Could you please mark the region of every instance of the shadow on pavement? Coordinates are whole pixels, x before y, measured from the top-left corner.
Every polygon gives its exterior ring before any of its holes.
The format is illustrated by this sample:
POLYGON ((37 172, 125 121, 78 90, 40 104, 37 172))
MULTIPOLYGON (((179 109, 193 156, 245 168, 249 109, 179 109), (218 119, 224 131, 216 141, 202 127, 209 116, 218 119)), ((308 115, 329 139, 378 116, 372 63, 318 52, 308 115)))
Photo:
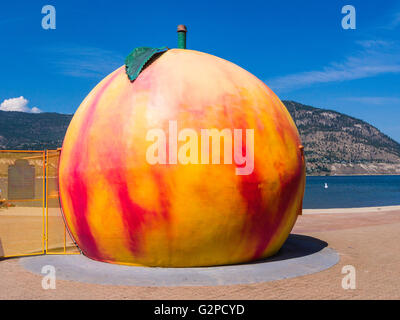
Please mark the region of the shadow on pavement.
POLYGON ((319 239, 304 235, 290 234, 288 238, 278 253, 273 256, 268 258, 255 261, 249 263, 262 263, 275 261, 279 261, 296 258, 302 257, 313 254, 320 251, 329 245, 328 243, 319 239))

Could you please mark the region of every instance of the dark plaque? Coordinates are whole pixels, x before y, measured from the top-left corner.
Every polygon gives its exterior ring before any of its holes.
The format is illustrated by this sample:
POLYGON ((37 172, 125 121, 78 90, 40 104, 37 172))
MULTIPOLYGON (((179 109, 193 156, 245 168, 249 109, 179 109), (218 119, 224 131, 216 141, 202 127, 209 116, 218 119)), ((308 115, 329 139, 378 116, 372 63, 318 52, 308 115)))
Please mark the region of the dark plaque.
POLYGON ((27 160, 20 159, 15 161, 14 165, 10 165, 8 169, 8 200, 17 200, 34 199, 35 195, 35 167, 29 164, 27 160))

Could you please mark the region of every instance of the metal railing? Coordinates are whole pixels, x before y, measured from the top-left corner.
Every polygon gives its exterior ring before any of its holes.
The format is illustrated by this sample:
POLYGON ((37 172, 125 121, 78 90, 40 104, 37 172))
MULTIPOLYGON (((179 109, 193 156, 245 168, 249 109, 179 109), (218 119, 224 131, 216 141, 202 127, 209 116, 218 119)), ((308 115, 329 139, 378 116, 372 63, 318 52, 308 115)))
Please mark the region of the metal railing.
POLYGON ((4 258, 43 254, 80 254, 79 250, 68 231, 62 212, 59 199, 58 180, 58 164, 61 149, 57 150, 34 151, 26 150, 0 150, 0 256, 4 258))

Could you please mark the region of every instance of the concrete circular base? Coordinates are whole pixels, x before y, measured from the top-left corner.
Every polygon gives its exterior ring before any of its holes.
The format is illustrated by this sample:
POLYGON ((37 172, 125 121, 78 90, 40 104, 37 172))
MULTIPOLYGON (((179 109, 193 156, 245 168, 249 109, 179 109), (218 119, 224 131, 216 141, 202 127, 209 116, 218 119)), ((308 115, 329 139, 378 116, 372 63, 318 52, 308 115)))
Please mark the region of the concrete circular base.
POLYGON ((290 235, 288 239, 278 254, 270 258, 264 260, 246 264, 212 267, 184 268, 156 268, 127 266, 104 263, 92 260, 82 255, 49 255, 20 258, 20 264, 26 269, 37 274, 41 274, 42 268, 47 265, 55 266, 57 279, 99 284, 134 286, 207 286, 257 283, 296 277, 314 273, 327 269, 339 262, 339 255, 332 249, 327 247, 327 243, 311 237, 300 235, 290 235))

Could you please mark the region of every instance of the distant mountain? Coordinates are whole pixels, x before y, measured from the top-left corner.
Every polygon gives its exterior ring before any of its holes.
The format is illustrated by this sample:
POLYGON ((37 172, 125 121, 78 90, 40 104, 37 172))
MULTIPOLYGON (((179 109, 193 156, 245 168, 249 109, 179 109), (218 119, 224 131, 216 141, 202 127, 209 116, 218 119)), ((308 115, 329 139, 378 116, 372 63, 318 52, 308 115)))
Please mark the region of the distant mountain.
MULTIPOLYGON (((316 108, 291 101, 283 101, 295 121, 300 133, 305 150, 307 165, 307 173, 314 175, 341 174, 400 174, 400 144, 384 134, 370 124, 352 117, 334 111, 316 108)), ((8 112, 0 111, 0 149, 31 150, 54 149, 61 147, 64 136, 73 115, 53 113, 44 113, 36 114, 16 112, 8 112)))
POLYGON ((41 113, 37 114, 20 112, 0 111, 0 149, 31 150, 55 149, 61 147, 66 130, 72 118, 72 115, 53 113, 41 113))
POLYGON ((400 144, 381 132, 376 128, 369 124, 361 120, 330 110, 316 108, 291 101, 283 101, 294 120, 300 133, 305 150, 308 174, 400 174, 400 144))

